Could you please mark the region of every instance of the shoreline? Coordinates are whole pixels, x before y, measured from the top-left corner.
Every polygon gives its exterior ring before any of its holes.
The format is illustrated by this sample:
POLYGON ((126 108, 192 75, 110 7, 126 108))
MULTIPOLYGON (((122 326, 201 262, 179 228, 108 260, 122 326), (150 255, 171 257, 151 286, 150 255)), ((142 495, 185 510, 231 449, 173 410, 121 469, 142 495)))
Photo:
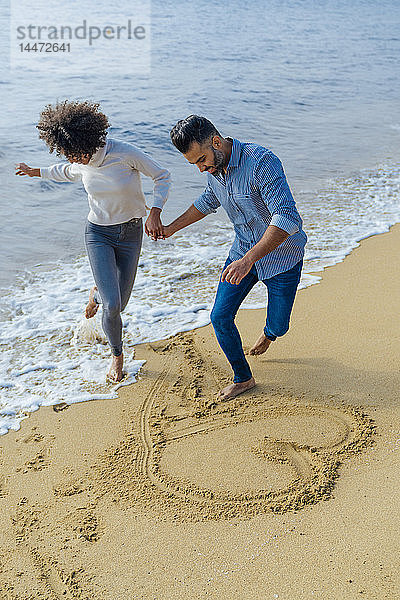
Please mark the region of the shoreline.
MULTIPOLYGON (((82 302, 86 299, 86 285, 89 285, 90 274, 86 259, 82 257, 71 265, 64 265, 65 269, 49 271, 50 281, 40 275, 33 279, 33 296, 26 290, 21 289, 14 302, 22 316, 5 323, 5 335, 9 341, 14 340, 15 331, 20 331, 22 361, 16 356, 4 354, 3 375, 0 385, 4 388, 4 408, 6 416, 2 423, 2 431, 14 427, 19 418, 13 417, 16 409, 28 413, 38 407, 65 402, 69 404, 91 399, 112 397, 115 391, 106 387, 97 373, 107 368, 106 352, 102 353, 103 368, 100 363, 85 374, 84 370, 97 358, 99 347, 89 348, 85 355, 87 367, 69 371, 69 379, 63 379, 64 366, 79 363, 78 357, 69 351, 68 331, 76 325, 82 302), (50 304, 45 311, 41 295, 47 296, 47 287, 53 287, 60 276, 66 295, 50 293, 50 304), (50 339, 58 335, 59 325, 64 332, 64 347, 59 353, 50 339), (53 373, 48 381, 42 379, 39 387, 40 371, 43 365, 53 373), (70 283, 75 276, 81 280, 71 296, 70 283), (34 317, 30 331, 24 331, 25 324, 30 322, 25 318, 32 313, 34 317), (39 353, 34 360, 30 341, 31 335, 39 353), (52 336, 47 334, 45 324, 51 314, 49 331, 53 329, 52 336), (24 371, 33 374, 20 379, 24 371), (49 355, 54 355, 54 362, 48 363, 49 355), (79 386, 82 381, 86 382, 80 390, 79 386), (14 398, 9 390, 15 390, 14 398), (34 335, 34 327, 38 328, 34 335), (51 398, 54 391, 56 397, 51 398)), ((209 323, 207 303, 181 306, 176 300, 170 307, 158 339, 167 339, 178 330, 186 332, 192 331, 209 323)), ((158 326, 160 310, 152 290, 142 309, 135 306, 135 296, 125 314, 126 321, 135 323, 139 319, 144 319, 145 339, 156 339, 152 332, 158 326), (151 315, 155 311, 156 316, 147 322, 146 312, 151 315)), ((338 263, 329 264, 323 269, 316 269, 305 275, 303 267, 303 280, 300 290, 320 283, 326 270, 341 263, 369 237, 383 234, 368 234, 354 244, 338 263)), ((242 305, 242 309, 263 310, 260 298, 266 294, 262 286, 258 286, 254 299, 250 298, 242 305)), ((134 340, 140 332, 134 325, 125 332, 128 351, 144 342, 134 344, 134 340)), ((167 285, 179 285, 180 277, 186 277, 184 268, 180 276, 178 266, 178 274, 167 285)), ((206 293, 214 294, 215 282, 209 281, 206 293)), ((145 278, 138 282, 138 290, 150 283, 145 278)), ((149 257, 144 257, 143 267, 147 269, 149 257)), ((128 369, 133 373, 137 368, 133 362, 128 369)), ((214 256, 214 269, 217 261, 214 256)), ((4 313, 9 309, 5 305, 4 313)))
MULTIPOLYGON (((395 524, 400 505, 396 483, 400 476, 399 453, 400 325, 398 315, 400 280, 394 249, 400 249, 400 223, 388 232, 366 238, 340 263, 323 269, 321 283, 302 289, 296 298, 289 332, 260 357, 250 357, 258 387, 232 401, 217 404, 212 398, 229 374, 229 366, 219 349, 210 325, 159 342, 138 346, 136 359, 147 360, 136 384, 119 390, 117 400, 75 404, 58 414, 50 406, 30 415, 17 431, 0 437, 1 475, 0 510, 4 527, 0 533, 1 585, 11 600, 69 598, 217 599, 284 598, 330 600, 365 598, 395 600, 400 583, 399 566, 394 559, 399 542, 395 524)), ((242 309, 237 320, 245 347, 253 342, 262 326, 264 309, 242 309)))

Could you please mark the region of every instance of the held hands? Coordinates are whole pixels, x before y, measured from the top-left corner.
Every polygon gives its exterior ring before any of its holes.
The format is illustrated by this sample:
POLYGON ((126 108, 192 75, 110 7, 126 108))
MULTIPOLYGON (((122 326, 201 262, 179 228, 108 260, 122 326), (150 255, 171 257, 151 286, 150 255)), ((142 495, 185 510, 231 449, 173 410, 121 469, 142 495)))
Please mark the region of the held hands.
POLYGON ((164 228, 160 217, 161 209, 156 208, 152 208, 148 217, 145 224, 145 232, 152 240, 165 239, 164 228))
POLYGON ((166 239, 182 229, 196 222, 205 217, 205 214, 198 211, 196 207, 192 204, 187 210, 167 226, 163 226, 160 219, 160 215, 161 209, 153 208, 146 223, 146 232, 153 240, 162 239, 166 239))
POLYGON ((21 176, 27 175, 30 177, 40 177, 40 169, 38 168, 34 168, 30 167, 24 163, 17 163, 15 167, 16 173, 14 174, 21 176))
POLYGON ((238 285, 242 280, 250 271, 254 263, 252 262, 244 256, 244 257, 238 260, 231 263, 226 267, 222 273, 221 278, 222 283, 225 281, 234 285, 238 285))
POLYGON ((149 216, 145 224, 145 232, 152 240, 156 241, 160 239, 164 240, 174 234, 174 232, 169 224, 167 227, 162 224, 160 216, 161 210, 157 208, 152 208, 150 212, 149 216))

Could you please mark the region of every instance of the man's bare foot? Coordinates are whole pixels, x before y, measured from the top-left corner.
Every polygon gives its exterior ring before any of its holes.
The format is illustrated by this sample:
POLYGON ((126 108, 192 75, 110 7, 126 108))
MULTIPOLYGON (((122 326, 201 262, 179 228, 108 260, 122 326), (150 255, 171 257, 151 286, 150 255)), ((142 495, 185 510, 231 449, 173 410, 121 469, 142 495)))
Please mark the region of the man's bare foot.
POLYGON ((250 355, 259 355, 264 353, 269 347, 272 342, 273 341, 266 337, 263 333, 251 348, 248 353, 250 355))
POLYGON ((118 383, 124 378, 125 374, 123 371, 123 352, 121 355, 112 357, 112 362, 108 373, 106 378, 108 382, 113 383, 118 383))
POLYGON ((254 377, 249 380, 244 382, 231 384, 220 391, 218 395, 218 399, 225 400, 236 397, 238 395, 254 387, 256 384, 254 377))
POLYGON ((90 290, 89 297, 89 301, 86 307, 85 312, 86 319, 88 319, 94 317, 98 310, 99 305, 98 304, 94 299, 94 295, 97 290, 97 289, 96 285, 90 290))

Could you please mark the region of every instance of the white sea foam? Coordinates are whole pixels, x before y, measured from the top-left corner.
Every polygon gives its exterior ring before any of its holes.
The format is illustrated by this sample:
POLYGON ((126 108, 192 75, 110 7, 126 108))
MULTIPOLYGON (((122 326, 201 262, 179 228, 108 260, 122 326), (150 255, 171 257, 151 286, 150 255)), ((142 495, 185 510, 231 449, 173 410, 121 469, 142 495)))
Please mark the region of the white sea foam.
MULTIPOLYGON (((116 397, 117 388, 135 381, 143 362, 134 358, 134 346, 139 343, 168 337, 178 332, 190 330, 207 324, 219 274, 232 240, 232 229, 230 224, 208 220, 199 231, 183 232, 164 242, 145 242, 132 297, 123 315, 126 366, 129 378, 117 386, 104 383, 110 355, 101 330, 99 313, 92 322, 92 335, 85 339, 78 335, 89 290, 93 282, 86 256, 72 262, 54 264, 46 270, 41 268, 25 274, 13 289, 6 291, 2 298, 0 376, 0 434, 20 427, 21 420, 41 406, 50 406, 61 402, 72 403, 97 399, 112 400, 116 397)), ((315 273, 342 260, 364 237, 383 232, 400 219, 399 197, 400 179, 397 166, 387 166, 372 172, 363 172, 350 179, 330 181, 319 193, 299 193, 297 199, 309 239, 301 288, 316 283, 321 278, 315 273)), ((265 286, 257 284, 244 306, 254 308, 266 305, 265 286)))
POLYGON ((92 334, 88 336, 77 335, 82 328, 83 310, 86 304, 89 290, 94 283, 86 257, 82 257, 72 263, 54 265, 50 271, 34 274, 27 274, 22 283, 3 297, 7 317, 1 323, 2 351, 0 361, 0 435, 10 429, 18 429, 22 418, 41 407, 64 402, 70 403, 95 399, 114 399, 118 388, 133 382, 144 361, 132 360, 135 344, 168 336, 180 331, 188 330, 208 323, 208 307, 206 303, 181 303, 182 299, 176 295, 169 304, 167 300, 173 277, 165 274, 164 280, 159 265, 156 276, 150 273, 145 261, 141 261, 135 291, 123 317, 125 352, 125 367, 130 377, 116 387, 106 383, 105 378, 110 354, 102 333, 99 316, 91 320, 92 334), (101 335, 93 335, 96 330, 101 335))

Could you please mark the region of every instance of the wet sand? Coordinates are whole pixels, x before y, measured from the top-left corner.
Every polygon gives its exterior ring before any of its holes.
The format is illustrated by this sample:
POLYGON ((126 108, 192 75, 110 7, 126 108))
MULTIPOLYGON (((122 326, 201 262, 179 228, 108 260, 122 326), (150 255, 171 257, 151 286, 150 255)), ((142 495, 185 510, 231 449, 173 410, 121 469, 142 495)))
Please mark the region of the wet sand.
MULTIPOLYGON (((260 357, 249 357, 258 386, 234 400, 217 402, 215 393, 229 380, 229 370, 210 326, 164 341, 137 347, 136 358, 147 360, 138 383, 120 390, 118 400, 76 404, 58 412, 44 407, 22 423, 21 430, 0 437, 0 598, 9 600, 98 599, 160 600, 197 599, 249 600, 254 598, 291 600, 396 599, 400 597, 399 555, 400 399, 400 268, 396 257, 400 249, 400 225, 390 232, 364 241, 343 263, 325 270, 321 284, 298 292, 289 333, 260 357)), ((250 346, 262 330, 264 311, 240 311, 237 321, 246 346, 250 346)))

